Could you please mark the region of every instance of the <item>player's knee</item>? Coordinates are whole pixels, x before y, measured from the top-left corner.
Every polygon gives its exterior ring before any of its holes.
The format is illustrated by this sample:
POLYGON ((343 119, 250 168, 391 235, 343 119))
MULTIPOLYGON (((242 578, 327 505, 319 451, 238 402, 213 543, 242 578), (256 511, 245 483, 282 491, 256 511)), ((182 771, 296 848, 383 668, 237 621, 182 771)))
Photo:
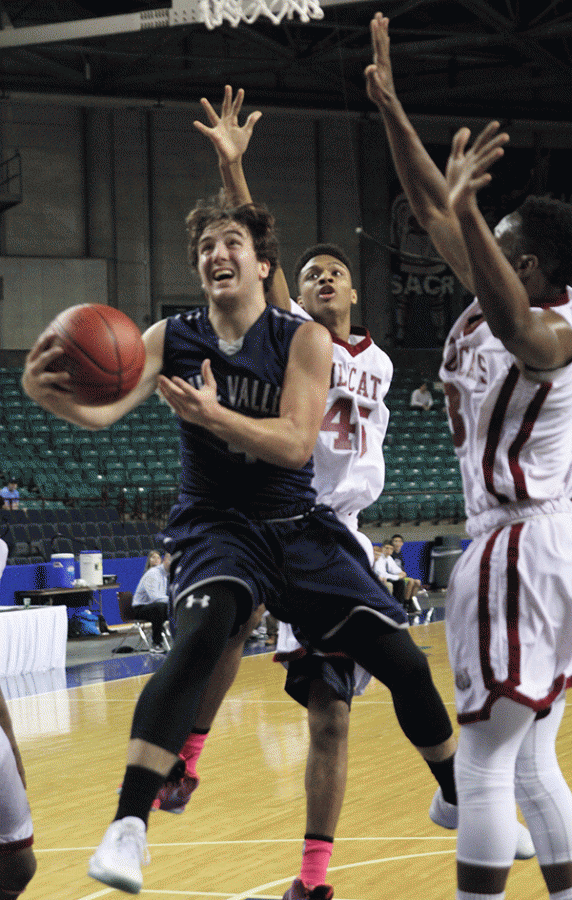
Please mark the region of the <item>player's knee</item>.
POLYGON ((345 701, 337 698, 317 706, 309 704, 308 711, 308 718, 311 742, 316 750, 325 753, 333 752, 343 742, 347 741, 349 726, 349 708, 345 701))
POLYGON ((25 848, 21 850, 0 855, 0 900, 11 898, 12 900, 22 893, 35 874, 37 866, 36 858, 31 848, 25 848))
POLYGON ((392 691, 401 692, 404 688, 408 691, 413 690, 422 697, 434 691, 433 681, 427 657, 414 643, 408 650, 406 658, 397 666, 393 666, 388 674, 388 681, 386 682, 392 691))

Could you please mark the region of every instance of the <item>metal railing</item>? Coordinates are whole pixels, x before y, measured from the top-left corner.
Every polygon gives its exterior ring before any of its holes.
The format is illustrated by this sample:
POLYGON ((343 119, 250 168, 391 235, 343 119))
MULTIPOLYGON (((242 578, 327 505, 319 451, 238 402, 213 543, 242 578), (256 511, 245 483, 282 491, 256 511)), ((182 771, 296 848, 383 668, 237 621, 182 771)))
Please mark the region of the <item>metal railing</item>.
POLYGON ((22 169, 21 156, 18 150, 13 155, 7 159, 0 162, 0 194, 22 194, 22 169))

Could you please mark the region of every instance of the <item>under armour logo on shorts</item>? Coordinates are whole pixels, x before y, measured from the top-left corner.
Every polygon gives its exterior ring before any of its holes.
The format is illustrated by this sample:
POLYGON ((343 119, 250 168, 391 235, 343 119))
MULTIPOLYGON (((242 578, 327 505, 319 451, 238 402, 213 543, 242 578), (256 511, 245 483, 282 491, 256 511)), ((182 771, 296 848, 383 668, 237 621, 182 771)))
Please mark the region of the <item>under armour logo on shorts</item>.
POLYGON ((467 690, 471 687, 471 679, 468 670, 464 668, 455 672, 455 684, 458 690, 462 691, 467 690))
POLYGON ((196 603, 200 604, 202 608, 206 608, 209 606, 210 596, 208 595, 203 595, 199 597, 196 597, 192 594, 187 597, 186 604, 185 603, 186 608, 190 608, 196 603))

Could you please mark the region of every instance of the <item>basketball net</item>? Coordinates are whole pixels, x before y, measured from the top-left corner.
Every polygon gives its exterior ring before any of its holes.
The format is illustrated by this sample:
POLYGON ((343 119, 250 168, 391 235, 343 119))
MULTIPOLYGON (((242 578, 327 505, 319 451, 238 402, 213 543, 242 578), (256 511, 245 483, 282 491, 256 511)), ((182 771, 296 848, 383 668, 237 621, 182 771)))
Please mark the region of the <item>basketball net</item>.
POLYGON ((290 20, 296 14, 304 24, 313 19, 321 19, 325 16, 318 0, 198 0, 204 23, 209 30, 219 27, 225 19, 233 27, 237 27, 241 21, 251 25, 261 15, 269 19, 273 24, 278 25, 285 16, 290 20))

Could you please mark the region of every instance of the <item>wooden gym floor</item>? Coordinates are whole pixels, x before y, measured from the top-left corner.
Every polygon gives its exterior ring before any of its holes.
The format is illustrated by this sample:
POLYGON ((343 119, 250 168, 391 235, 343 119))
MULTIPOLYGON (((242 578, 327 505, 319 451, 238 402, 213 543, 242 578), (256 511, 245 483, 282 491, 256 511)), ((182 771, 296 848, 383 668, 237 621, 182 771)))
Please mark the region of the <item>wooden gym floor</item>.
MULTIPOLYGON (((283 692, 283 667, 272 662, 271 652, 245 657, 237 680, 220 711, 198 766, 202 781, 183 816, 152 812, 149 831, 151 863, 144 871, 143 900, 245 900, 249 898, 280 898, 299 871, 305 807, 303 779, 308 740, 305 713, 283 692)), ((86 877, 87 862, 114 813, 134 703, 151 671, 148 654, 141 674, 123 677, 120 668, 91 670, 89 675, 43 685, 47 692, 9 699, 27 773, 29 797, 33 812, 38 872, 25 893, 26 900, 93 900, 126 896, 86 877)), ((427 811, 436 786, 428 770, 398 728, 388 691, 374 682, 353 704, 348 788, 331 861, 330 876, 337 900, 444 900, 454 899, 455 835, 431 824, 427 811)), ((434 678, 454 720, 452 680, 446 654, 443 622, 412 627, 412 636, 429 656, 434 678)), ((514 863, 506 897, 530 900, 547 897, 536 861, 514 863)), ((572 779, 571 714, 567 713, 560 735, 560 756, 565 776, 572 779)))

